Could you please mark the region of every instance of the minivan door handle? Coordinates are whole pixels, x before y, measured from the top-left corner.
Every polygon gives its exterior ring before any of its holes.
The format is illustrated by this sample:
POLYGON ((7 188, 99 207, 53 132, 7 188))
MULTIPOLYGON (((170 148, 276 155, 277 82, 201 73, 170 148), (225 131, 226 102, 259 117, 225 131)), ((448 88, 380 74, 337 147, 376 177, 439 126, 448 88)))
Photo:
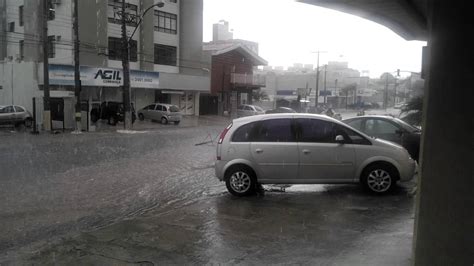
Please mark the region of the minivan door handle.
POLYGON ((309 154, 312 152, 310 150, 306 149, 305 149, 301 151, 305 154, 309 154))
POLYGON ((263 149, 259 149, 259 148, 254 151, 257 153, 263 153, 263 149))

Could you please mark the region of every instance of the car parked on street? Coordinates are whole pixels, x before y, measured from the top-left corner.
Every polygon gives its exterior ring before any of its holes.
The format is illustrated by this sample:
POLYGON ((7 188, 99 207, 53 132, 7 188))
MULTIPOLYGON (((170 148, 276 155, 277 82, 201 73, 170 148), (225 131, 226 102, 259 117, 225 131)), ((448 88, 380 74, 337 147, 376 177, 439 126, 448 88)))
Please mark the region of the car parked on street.
POLYGON ((147 119, 159 121, 163 124, 166 124, 172 122, 176 125, 179 124, 182 119, 182 115, 179 108, 176 105, 159 103, 155 103, 147 106, 143 108, 138 111, 138 117, 140 121, 147 119))
POLYGON ((295 113, 297 112, 293 109, 288 107, 277 107, 277 108, 265 111, 265 114, 280 113, 295 113))
POLYGON ((333 118, 321 115, 307 114, 269 114, 236 119, 222 131, 218 140, 215 173, 218 179, 226 182, 226 187, 231 194, 238 196, 245 196, 253 193, 259 184, 325 184, 360 183, 367 189, 376 194, 382 194, 391 190, 398 181, 407 181, 413 178, 415 169, 415 162, 404 148, 396 144, 386 141, 372 138, 333 118))
POLYGON ((0 123, 1 125, 10 124, 16 126, 20 125, 24 125, 27 127, 31 127, 33 123, 33 120, 31 115, 29 111, 27 111, 25 107, 20 106, 16 105, 10 105, 6 106, 0 107, 0 123))
POLYGON ((237 111, 237 117, 241 117, 250 116, 256 115, 265 114, 265 112, 261 107, 254 105, 243 104, 243 105, 238 106, 237 111))
MULTIPOLYGON (((120 102, 110 101, 104 101, 98 106, 92 108, 91 113, 91 121, 94 123, 100 119, 107 120, 108 124, 115 126, 118 122, 124 122, 125 112, 124 104, 120 102)), ((132 104, 132 123, 134 123, 136 119, 135 109, 132 104)))
POLYGON ((413 159, 418 161, 419 157, 420 140, 421 136, 421 130, 405 122, 400 119, 389 116, 374 116, 368 115, 366 116, 361 116, 343 120, 343 122, 360 131, 370 136, 390 141, 398 144, 406 148, 413 159))

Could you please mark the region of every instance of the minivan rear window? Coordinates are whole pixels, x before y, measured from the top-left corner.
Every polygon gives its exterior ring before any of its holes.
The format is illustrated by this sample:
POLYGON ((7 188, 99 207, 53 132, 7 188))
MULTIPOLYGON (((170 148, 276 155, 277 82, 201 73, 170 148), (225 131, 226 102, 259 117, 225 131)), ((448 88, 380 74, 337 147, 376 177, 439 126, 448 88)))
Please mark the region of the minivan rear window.
POLYGON ((234 133, 231 140, 233 142, 248 142, 252 141, 252 137, 255 127, 257 123, 255 122, 240 126, 234 133))
POLYGON ((176 106, 170 106, 169 108, 170 112, 179 112, 180 111, 178 107, 176 106))

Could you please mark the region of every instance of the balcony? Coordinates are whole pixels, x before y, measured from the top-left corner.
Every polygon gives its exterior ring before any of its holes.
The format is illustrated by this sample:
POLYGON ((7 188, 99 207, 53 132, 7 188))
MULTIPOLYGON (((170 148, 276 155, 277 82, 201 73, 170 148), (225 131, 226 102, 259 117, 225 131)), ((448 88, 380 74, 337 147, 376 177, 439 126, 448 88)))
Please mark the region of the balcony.
POLYGON ((260 87, 264 87, 266 82, 265 77, 266 76, 260 75, 244 74, 232 73, 231 76, 231 83, 237 85, 251 86, 260 87))

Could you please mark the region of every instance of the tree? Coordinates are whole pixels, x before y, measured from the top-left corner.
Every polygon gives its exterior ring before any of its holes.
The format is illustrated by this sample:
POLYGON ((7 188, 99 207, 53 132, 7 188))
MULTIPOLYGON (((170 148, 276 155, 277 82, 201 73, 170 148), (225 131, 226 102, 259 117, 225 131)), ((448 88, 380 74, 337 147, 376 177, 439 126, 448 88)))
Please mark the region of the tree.
POLYGON ((421 126, 422 120, 423 101, 423 97, 422 96, 418 96, 409 100, 406 105, 402 107, 400 115, 404 121, 410 124, 417 126, 421 126))
POLYGON ((260 90, 255 90, 254 92, 253 90, 252 97, 254 101, 268 100, 269 98, 268 96, 264 91, 260 90))

